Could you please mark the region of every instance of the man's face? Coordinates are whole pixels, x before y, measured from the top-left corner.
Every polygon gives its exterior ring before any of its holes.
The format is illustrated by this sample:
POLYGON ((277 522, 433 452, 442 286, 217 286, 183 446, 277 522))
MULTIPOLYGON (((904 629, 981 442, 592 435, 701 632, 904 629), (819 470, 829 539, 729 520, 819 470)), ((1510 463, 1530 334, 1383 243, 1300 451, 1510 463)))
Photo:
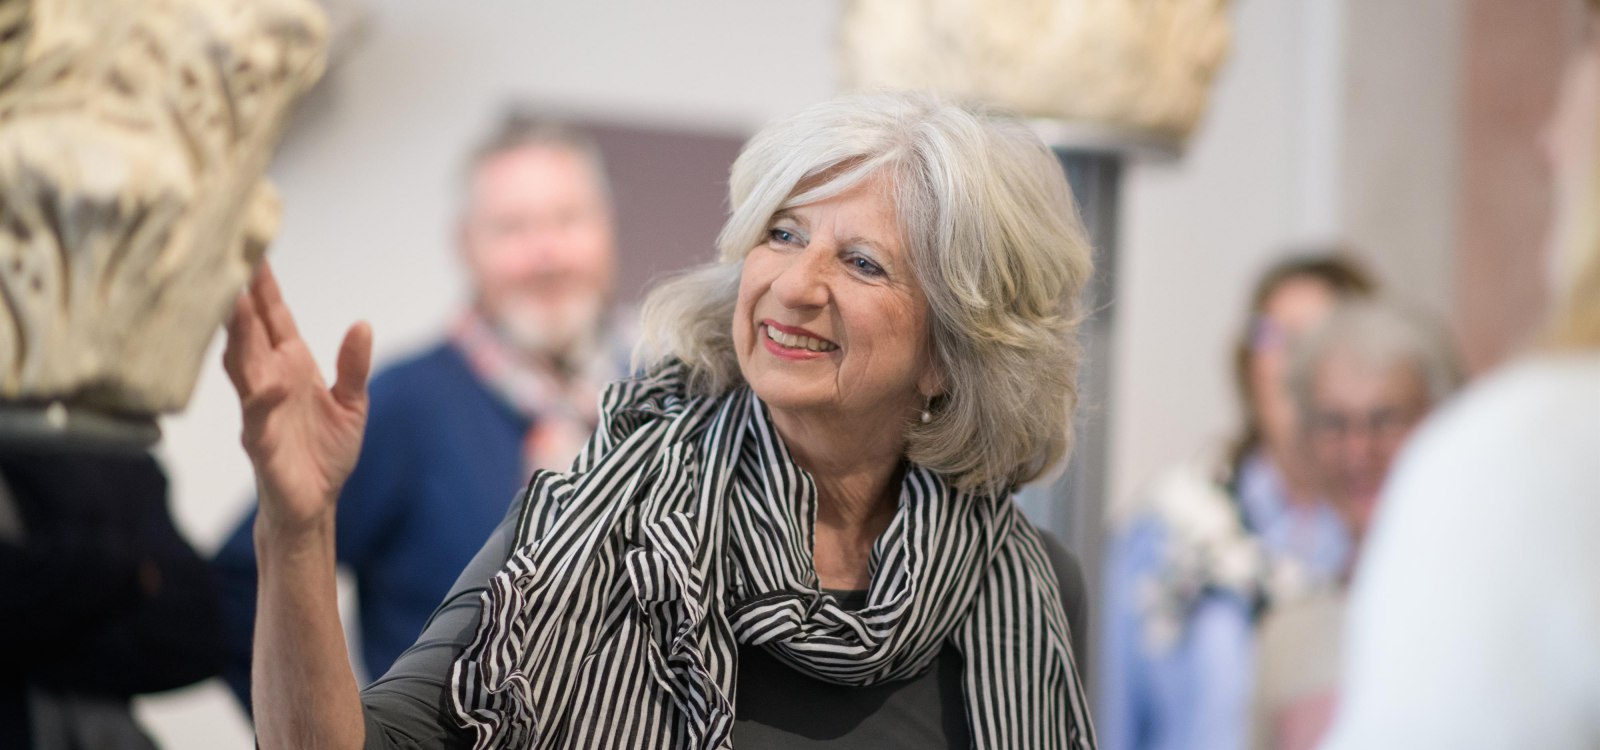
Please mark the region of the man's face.
POLYGON ((1331 501, 1359 535, 1368 527, 1380 491, 1400 448, 1427 411, 1429 403, 1426 386, 1416 367, 1408 362, 1377 367, 1347 352, 1333 350, 1323 357, 1316 368, 1312 386, 1312 402, 1305 427, 1313 466, 1331 501))
POLYGON ((461 246, 481 310, 518 346, 529 353, 561 357, 592 333, 608 304, 615 270, 611 209, 592 163, 579 153, 558 147, 535 145, 495 154, 482 162, 471 178, 468 209, 462 223, 461 246))

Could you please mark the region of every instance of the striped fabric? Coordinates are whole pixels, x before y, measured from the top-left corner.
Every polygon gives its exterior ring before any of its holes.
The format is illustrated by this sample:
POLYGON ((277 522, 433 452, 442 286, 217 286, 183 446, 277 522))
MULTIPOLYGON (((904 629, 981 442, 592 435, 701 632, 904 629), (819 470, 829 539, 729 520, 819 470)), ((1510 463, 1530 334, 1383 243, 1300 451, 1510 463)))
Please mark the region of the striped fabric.
POLYGON ((933 472, 914 466, 905 473, 899 510, 872 552, 868 606, 851 612, 819 589, 810 552, 817 489, 789 457, 761 402, 745 387, 715 399, 685 397, 683 365, 673 364, 645 377, 613 384, 602 399, 601 425, 569 473, 538 473, 525 493, 514 553, 484 592, 480 627, 452 670, 452 705, 459 719, 476 732, 476 748, 731 748, 738 644, 760 645, 803 674, 845 685, 866 685, 913 676, 930 666, 946 641, 965 657, 964 692, 975 748, 1094 748, 1094 738, 1054 577, 1039 536, 1009 502, 952 490, 933 472))

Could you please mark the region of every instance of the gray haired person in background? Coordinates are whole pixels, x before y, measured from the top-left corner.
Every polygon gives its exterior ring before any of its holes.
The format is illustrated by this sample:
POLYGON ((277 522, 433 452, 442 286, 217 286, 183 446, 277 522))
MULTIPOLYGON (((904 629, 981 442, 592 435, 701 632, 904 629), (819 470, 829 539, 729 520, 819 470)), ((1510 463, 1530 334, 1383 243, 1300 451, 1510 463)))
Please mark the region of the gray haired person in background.
MULTIPOLYGON (((1458 354, 1443 328, 1422 314, 1391 302, 1363 301, 1344 304, 1293 349, 1287 376, 1289 391, 1299 415, 1300 432, 1309 467, 1328 500, 1350 526, 1356 560, 1390 469, 1418 423, 1457 389, 1462 379, 1458 354)), ((1252 746, 1258 750, 1308 750, 1316 745, 1330 722, 1337 698, 1347 575, 1337 585, 1274 610, 1262 623, 1253 712, 1252 746)))

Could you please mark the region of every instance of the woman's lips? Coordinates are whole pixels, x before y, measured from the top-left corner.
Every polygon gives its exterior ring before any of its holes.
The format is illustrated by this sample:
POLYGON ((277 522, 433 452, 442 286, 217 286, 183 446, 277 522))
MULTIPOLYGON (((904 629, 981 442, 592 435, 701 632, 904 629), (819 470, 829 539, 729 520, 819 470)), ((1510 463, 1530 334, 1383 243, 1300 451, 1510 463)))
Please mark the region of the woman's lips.
POLYGON ((766 318, 761 324, 786 335, 804 337, 816 340, 825 344, 830 348, 837 347, 835 343, 816 333, 802 327, 785 325, 766 318))
POLYGON ((764 320, 760 327, 761 340, 770 353, 781 358, 792 360, 812 360, 829 356, 840 348, 835 344, 800 328, 792 328, 764 320))

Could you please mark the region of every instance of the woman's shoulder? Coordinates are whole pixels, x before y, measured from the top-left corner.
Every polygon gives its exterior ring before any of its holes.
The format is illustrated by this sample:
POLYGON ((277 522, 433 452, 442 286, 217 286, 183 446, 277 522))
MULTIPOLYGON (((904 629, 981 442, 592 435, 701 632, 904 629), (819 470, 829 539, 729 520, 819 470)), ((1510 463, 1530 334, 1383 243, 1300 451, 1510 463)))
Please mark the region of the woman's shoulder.
POLYGON ((647 369, 613 381, 607 385, 602 394, 599 406, 602 416, 635 411, 655 413, 666 413, 679 411, 691 398, 688 385, 689 375, 687 367, 680 361, 673 359, 658 363, 647 369))
POLYGON ((715 395, 696 393, 693 387, 694 375, 686 364, 676 359, 669 359, 631 376, 614 381, 603 390, 599 406, 599 423, 588 453, 595 458, 648 424, 668 428, 665 436, 670 443, 692 439, 708 423, 718 407, 727 399, 735 396, 738 389, 715 395))
POLYGON ((1064 600, 1070 608, 1070 602, 1084 599, 1085 579, 1082 563, 1075 554, 1052 533, 1041 528, 1035 527, 1048 560, 1051 565, 1064 600))
POLYGON ((1051 533, 1034 526, 1047 559, 1055 575, 1055 582, 1060 594, 1063 610, 1068 622, 1073 651, 1081 659, 1087 658, 1088 638, 1090 623, 1086 581, 1083 567, 1077 556, 1051 533))

